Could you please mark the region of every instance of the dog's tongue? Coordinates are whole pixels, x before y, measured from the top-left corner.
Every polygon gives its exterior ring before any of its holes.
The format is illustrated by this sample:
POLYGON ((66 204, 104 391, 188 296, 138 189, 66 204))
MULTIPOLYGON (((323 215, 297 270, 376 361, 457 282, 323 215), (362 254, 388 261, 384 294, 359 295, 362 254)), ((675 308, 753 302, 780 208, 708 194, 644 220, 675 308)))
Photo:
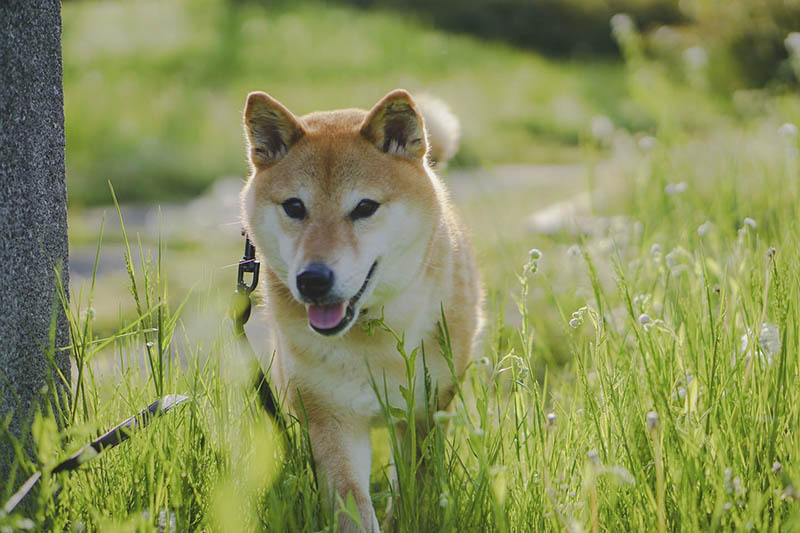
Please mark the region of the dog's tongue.
POLYGON ((310 305, 308 309, 308 319, 310 324, 317 329, 324 330, 333 328, 341 322, 345 315, 347 302, 345 301, 336 304, 326 305, 310 305))

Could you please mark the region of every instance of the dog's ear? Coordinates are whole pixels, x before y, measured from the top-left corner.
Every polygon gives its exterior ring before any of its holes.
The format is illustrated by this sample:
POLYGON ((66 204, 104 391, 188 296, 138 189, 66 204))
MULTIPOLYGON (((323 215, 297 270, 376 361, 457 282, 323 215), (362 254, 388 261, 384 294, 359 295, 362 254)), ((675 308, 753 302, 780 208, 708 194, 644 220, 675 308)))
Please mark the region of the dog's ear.
POLYGON ((293 144, 306 134, 301 124, 288 109, 264 92, 252 92, 248 96, 244 114, 244 122, 249 144, 249 158, 256 169, 263 169, 275 163, 284 157, 293 144))
POLYGON ((417 159, 423 159, 427 151, 427 145, 422 117, 409 93, 404 90, 399 89, 389 93, 372 108, 360 128, 361 135, 385 153, 417 159))

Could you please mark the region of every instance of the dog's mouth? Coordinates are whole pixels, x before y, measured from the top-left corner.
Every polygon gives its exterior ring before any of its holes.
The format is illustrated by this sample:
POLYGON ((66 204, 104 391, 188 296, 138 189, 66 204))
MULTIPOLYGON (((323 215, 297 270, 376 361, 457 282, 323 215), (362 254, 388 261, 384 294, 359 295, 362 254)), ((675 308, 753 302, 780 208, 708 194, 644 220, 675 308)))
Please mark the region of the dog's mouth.
POLYGON ((331 336, 335 335, 347 328, 356 317, 357 305, 359 300, 366 290, 367 287, 377 266, 377 259, 372 265, 362 285, 356 294, 351 299, 331 304, 319 305, 310 305, 307 311, 309 324, 313 330, 322 335, 331 336))

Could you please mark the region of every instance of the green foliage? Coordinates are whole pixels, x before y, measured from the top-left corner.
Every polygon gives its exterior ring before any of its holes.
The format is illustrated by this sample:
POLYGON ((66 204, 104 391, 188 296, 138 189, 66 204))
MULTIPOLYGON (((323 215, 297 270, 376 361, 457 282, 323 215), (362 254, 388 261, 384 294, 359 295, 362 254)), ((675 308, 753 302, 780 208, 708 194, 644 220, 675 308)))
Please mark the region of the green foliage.
POLYGON ((72 207, 109 203, 106 181, 112 180, 121 203, 166 200, 195 196, 217 178, 247 175, 240 114, 248 91, 265 89, 299 115, 323 108, 368 107, 393 88, 404 87, 415 92, 428 92, 446 99, 463 123, 462 149, 453 164, 470 166, 510 161, 576 161, 581 154, 575 142, 594 114, 607 114, 632 128, 648 120, 624 105, 625 88, 620 82, 621 65, 608 62, 560 63, 501 45, 489 45, 472 38, 432 30, 391 13, 367 11, 318 3, 281 4, 233 3, 220 0, 179 1, 171 2, 76 2, 64 4, 64 70, 69 201, 72 207))
POLYGON ((624 12, 632 14, 647 28, 659 24, 670 24, 684 21, 677 0, 492 0, 480 2, 466 2, 458 0, 441 0, 434 2, 422 0, 343 0, 342 2, 370 8, 380 7, 405 15, 412 13, 442 29, 505 42, 559 56, 579 54, 586 55, 616 54, 616 46, 608 31, 608 21, 615 13, 624 12))

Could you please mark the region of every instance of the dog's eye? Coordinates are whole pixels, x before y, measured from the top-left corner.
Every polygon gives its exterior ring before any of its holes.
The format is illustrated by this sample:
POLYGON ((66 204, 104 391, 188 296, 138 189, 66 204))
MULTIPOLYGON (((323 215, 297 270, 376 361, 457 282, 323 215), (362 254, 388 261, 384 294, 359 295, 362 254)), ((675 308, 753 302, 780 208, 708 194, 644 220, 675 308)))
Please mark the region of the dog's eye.
POLYGON ((298 198, 289 198, 281 204, 285 212, 290 218, 297 219, 301 219, 305 218, 306 212, 305 206, 302 201, 298 198))
POLYGON ((350 218, 355 221, 356 220, 369 217, 374 214, 380 205, 379 203, 373 200, 367 199, 362 199, 352 212, 350 214, 350 218))

